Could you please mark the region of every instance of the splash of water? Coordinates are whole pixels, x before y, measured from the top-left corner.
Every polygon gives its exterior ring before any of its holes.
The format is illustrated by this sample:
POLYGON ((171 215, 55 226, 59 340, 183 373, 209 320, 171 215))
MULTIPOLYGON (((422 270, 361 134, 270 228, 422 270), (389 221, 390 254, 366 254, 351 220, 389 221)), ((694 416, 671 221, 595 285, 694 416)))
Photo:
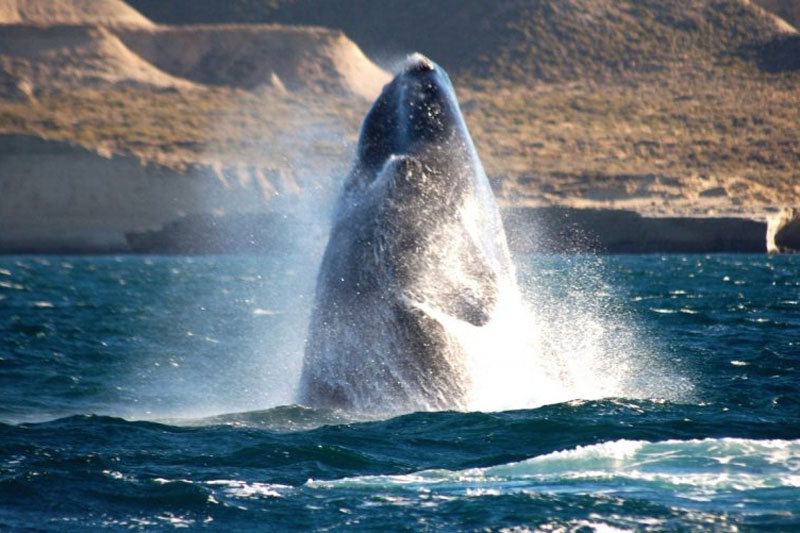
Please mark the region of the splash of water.
POLYGON ((520 288, 513 282, 503 285, 498 307, 490 323, 482 328, 475 328, 461 322, 443 317, 446 327, 457 336, 466 348, 473 385, 469 408, 474 410, 493 411, 528 408, 574 400, 592 400, 614 397, 663 399, 679 401, 692 394, 691 382, 674 369, 668 368, 658 357, 655 347, 605 283, 602 259, 596 256, 544 258, 551 263, 558 262, 557 268, 541 266, 541 257, 527 257, 519 264, 522 282, 520 288))
MULTIPOLYGON (((529 408, 576 399, 594 399, 613 397, 676 399, 686 394, 689 384, 658 364, 654 351, 632 319, 615 301, 604 285, 600 261, 590 259, 579 263, 566 259, 573 266, 568 274, 555 279, 528 265, 529 257, 516 265, 521 273, 519 285, 512 275, 501 282, 499 300, 490 322, 482 327, 476 327, 440 312, 429 311, 465 349, 466 367, 471 385, 467 409, 488 411, 529 408)), ((295 265, 280 314, 291 316, 279 332, 271 331, 254 335, 249 365, 220 369, 224 374, 258 372, 263 378, 263 391, 257 395, 217 394, 220 412, 294 403, 293 383, 298 381, 317 265, 323 248, 336 186, 329 187, 271 203, 271 209, 283 210, 302 224, 284 229, 293 232, 293 248, 286 254, 295 265)), ((310 145, 322 132, 297 132, 292 142, 307 135, 306 150, 300 149, 294 153, 310 151, 310 145)), ((300 174, 309 174, 310 170, 300 160, 289 163, 300 174)), ((473 239, 478 241, 487 234, 486 228, 475 223, 473 239)))

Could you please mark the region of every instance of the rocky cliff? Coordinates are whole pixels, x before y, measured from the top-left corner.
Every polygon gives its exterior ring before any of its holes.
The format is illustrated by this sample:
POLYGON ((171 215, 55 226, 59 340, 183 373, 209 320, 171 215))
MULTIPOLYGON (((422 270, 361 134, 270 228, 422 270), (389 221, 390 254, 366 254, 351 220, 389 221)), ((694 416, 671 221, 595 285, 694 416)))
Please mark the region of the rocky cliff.
POLYGON ((204 246, 203 228, 224 242, 245 230, 245 223, 227 224, 225 215, 274 211, 276 195, 296 203, 334 189, 338 177, 347 171, 360 121, 388 75, 366 57, 390 65, 412 49, 427 52, 451 71, 471 133, 503 208, 523 210, 521 226, 508 225, 521 250, 536 248, 520 237, 541 236, 540 250, 558 249, 578 238, 562 233, 564 227, 585 227, 576 233, 609 251, 758 251, 764 238, 760 220, 799 199, 797 125, 800 118, 800 38, 791 26, 748 0, 702 0, 678 2, 619 0, 440 0, 335 1, 327 0, 171 0, 0 0, 0 217, 2 250, 121 250, 129 246, 125 234, 158 240, 162 230, 175 236, 190 231, 199 249, 204 246), (141 8, 158 20, 155 24, 127 5, 141 8))
POLYGON ((552 208, 506 209, 503 214, 511 248, 517 251, 529 253, 597 252, 602 253, 762 253, 766 251, 766 222, 743 218, 721 217, 646 217, 632 211, 603 209, 552 208))
POLYGON ((133 156, 106 156, 71 143, 48 141, 28 136, 0 135, 0 195, 0 252, 100 252, 129 250, 124 234, 133 231, 157 228, 175 218, 192 213, 265 212, 276 194, 288 186, 273 169, 242 166, 196 165, 181 172, 162 165, 147 163, 133 156))

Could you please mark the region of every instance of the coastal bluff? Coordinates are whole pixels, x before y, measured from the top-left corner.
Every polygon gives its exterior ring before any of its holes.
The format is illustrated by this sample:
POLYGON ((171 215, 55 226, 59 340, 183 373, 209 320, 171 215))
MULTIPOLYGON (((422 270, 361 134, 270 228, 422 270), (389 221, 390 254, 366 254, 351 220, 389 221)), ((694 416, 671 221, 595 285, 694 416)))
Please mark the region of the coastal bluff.
MULTIPOLYGON (((600 253, 623 254, 656 253, 762 253, 766 251, 766 222, 736 217, 646 217, 628 210, 546 207, 542 208, 509 208, 501 210, 510 247, 514 253, 600 253)), ((324 228, 312 225, 301 216, 268 214, 231 214, 223 216, 202 215, 186 216, 168 223, 158 230, 128 233, 127 238, 132 250, 141 253, 174 254, 238 253, 260 253, 291 248, 291 236, 312 234, 323 240, 326 234, 324 228)))
POLYGON ((262 168, 196 164, 180 170, 125 155, 105 155, 69 142, 42 140, 31 135, 0 135, 0 253, 97 253, 130 251, 125 232, 158 228, 170 220, 193 213, 206 213, 233 210, 244 212, 264 210, 269 198, 286 186, 285 177, 262 168))
POLYGON ((766 233, 767 225, 765 221, 733 217, 691 217, 687 216, 649 217, 631 210, 601 209, 584 209, 557 206, 553 207, 505 209, 503 214, 510 247, 517 252, 532 253, 596 252, 602 253, 762 253, 766 251, 766 233))
POLYGON ((318 215, 307 203, 324 204, 351 162, 361 120, 390 73, 409 52, 423 52, 449 71, 473 139, 500 205, 522 222, 507 225, 521 250, 594 248, 599 251, 762 250, 764 221, 786 206, 798 206, 797 125, 800 121, 800 38, 789 0, 699 0, 689 3, 625 0, 514 0, 370 1, 264 0, 0 0, 0 184, 3 251, 130 251, 128 234, 145 233, 136 246, 190 226, 201 250, 209 231, 239 234, 226 221, 229 216, 303 211, 318 215))
MULTIPOLYGON (((144 161, 134 156, 106 155, 69 142, 45 140, 28 135, 1 135, 0 140, 0 173, 3 177, 0 199, 0 253, 101 253, 124 252, 163 253, 261 253, 285 246, 288 240, 280 235, 293 234, 302 223, 302 215, 276 216, 273 208, 276 198, 302 195, 302 187, 293 177, 274 169, 245 165, 229 167, 212 164, 196 164, 179 169, 144 161)), ((766 221, 729 217, 647 217, 629 210, 558 207, 506 208, 503 213, 511 247, 521 253, 597 252, 602 253, 659 253, 766 252, 766 221)))

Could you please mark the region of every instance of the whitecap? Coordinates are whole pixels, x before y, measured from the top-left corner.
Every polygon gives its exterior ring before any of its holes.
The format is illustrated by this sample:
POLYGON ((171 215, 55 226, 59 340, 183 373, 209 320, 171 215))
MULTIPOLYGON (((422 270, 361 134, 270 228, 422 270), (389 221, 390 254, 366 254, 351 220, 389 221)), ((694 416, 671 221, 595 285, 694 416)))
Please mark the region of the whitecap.
POLYGON ((286 485, 255 482, 248 482, 236 480, 220 479, 216 480, 205 481, 205 484, 212 487, 220 486, 225 493, 232 497, 249 499, 250 498, 260 498, 269 497, 278 498, 283 497, 282 492, 292 488, 286 485))
MULTIPOLYGON (((329 481, 308 481, 304 486, 310 489, 348 488, 405 490, 420 493, 424 490, 442 494, 471 497, 520 493, 538 494, 543 493, 595 494, 601 492, 629 494, 638 489, 653 498, 669 500, 714 501, 720 493, 744 501, 746 492, 774 489, 800 489, 800 440, 763 440, 730 438, 714 439, 670 440, 656 442, 622 439, 556 451, 522 461, 489 467, 452 471, 443 469, 422 471, 410 474, 361 476, 329 481)), ((800 498, 799 492, 792 499, 800 498)))

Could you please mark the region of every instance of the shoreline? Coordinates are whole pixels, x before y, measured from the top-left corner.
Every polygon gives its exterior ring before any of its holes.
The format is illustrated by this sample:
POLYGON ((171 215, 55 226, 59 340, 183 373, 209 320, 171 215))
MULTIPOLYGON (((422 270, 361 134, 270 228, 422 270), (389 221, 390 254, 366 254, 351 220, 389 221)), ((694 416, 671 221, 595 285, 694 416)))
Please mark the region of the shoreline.
MULTIPOLYGON (((603 254, 695 253, 767 253, 767 222, 745 218, 725 217, 647 217, 634 211, 615 209, 591 209, 556 206, 543 207, 506 208, 501 210, 510 249, 515 253, 570 254, 592 253, 603 254)), ((190 215, 172 220, 158 229, 125 233, 126 246, 84 243, 26 243, 0 242, 0 255, 114 255, 118 254, 197 255, 259 254, 292 249, 299 238, 323 241, 327 238, 327 228, 277 213, 249 213, 217 216, 206 214, 190 215)))

